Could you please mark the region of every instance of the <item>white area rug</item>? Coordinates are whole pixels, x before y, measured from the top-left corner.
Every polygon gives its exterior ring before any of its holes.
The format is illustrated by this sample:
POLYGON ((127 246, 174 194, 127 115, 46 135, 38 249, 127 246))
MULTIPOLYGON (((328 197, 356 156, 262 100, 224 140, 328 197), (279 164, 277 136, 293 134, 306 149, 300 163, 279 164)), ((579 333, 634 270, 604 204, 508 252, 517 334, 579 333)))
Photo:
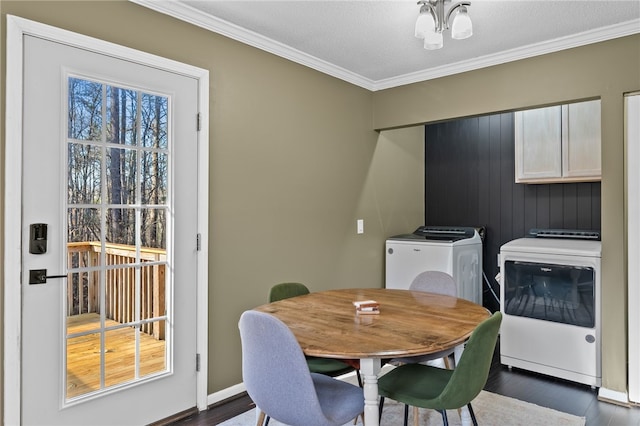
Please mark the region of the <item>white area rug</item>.
MULTIPOLYGON (((572 415, 493 393, 482 391, 472 403, 473 408, 479 426, 585 426, 585 418, 572 415)), ((404 406, 391 400, 385 400, 384 410, 381 420, 381 425, 390 425, 395 426, 403 424, 403 416, 404 406)), ((222 426, 256 426, 256 410, 251 410, 220 424, 222 426)), ((440 414, 433 410, 420 409, 420 426, 442 425, 442 418, 440 414)), ((447 411, 449 425, 456 426, 463 424, 457 410, 447 411)), ((413 408, 409 409, 409 425, 413 425, 413 408)), ((282 426, 282 424, 272 419, 269 423, 270 426, 282 426)), ((362 426, 362 419, 358 418, 357 425, 362 426)), ((345 426, 353 426, 353 423, 349 423, 345 426)))

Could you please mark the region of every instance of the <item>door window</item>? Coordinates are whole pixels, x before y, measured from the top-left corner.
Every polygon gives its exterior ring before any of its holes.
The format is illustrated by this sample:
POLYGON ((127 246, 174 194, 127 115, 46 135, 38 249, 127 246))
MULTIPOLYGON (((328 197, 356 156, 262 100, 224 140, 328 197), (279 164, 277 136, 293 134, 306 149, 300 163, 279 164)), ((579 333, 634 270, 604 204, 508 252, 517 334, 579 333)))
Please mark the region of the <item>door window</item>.
POLYGON ((595 275, 594 268, 529 262, 505 261, 504 298, 505 313, 513 315, 591 328, 595 327, 595 275))
POLYGON ((68 78, 67 181, 67 254, 68 276, 65 302, 66 322, 66 399, 70 400, 117 386, 134 383, 169 371, 167 349, 171 336, 167 326, 168 315, 166 291, 170 256, 167 252, 168 220, 169 162, 168 118, 170 101, 168 97, 73 76, 68 78))

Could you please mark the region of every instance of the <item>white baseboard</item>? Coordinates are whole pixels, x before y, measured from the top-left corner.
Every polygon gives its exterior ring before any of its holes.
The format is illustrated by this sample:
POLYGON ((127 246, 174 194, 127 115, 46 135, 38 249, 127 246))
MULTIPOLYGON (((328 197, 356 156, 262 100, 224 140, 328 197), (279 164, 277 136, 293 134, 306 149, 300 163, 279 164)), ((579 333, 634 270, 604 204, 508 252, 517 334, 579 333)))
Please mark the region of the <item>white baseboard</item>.
POLYGON ((629 401, 627 392, 622 392, 609 389, 602 387, 600 387, 598 391, 598 399, 601 400, 626 406, 629 406, 629 401))
POLYGON ((246 386, 245 388, 244 382, 236 385, 226 388, 212 394, 209 394, 207 398, 207 405, 209 406, 216 403, 235 396, 241 393, 246 391, 246 386))
MULTIPOLYGON (((226 388, 212 394, 209 394, 207 398, 207 404, 208 406, 224 400, 238 395, 246 390, 244 383, 239 383, 239 384, 226 388)), ((627 392, 622 392, 600 387, 598 390, 598 399, 605 401, 622 405, 629 406, 630 404, 628 397, 627 392)), ((352 372, 344 375, 344 378, 355 374, 352 372)))

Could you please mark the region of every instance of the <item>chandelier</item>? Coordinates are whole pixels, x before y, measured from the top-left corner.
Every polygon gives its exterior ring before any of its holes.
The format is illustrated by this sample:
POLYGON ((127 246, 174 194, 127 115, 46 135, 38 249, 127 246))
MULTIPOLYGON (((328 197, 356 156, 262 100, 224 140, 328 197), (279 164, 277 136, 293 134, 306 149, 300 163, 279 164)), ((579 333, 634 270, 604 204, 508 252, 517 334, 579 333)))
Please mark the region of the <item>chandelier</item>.
POLYGON ((464 39, 472 36, 472 23, 466 8, 472 4, 468 1, 463 1, 456 3, 450 7, 445 15, 445 4, 452 0, 421 0, 416 3, 420 6, 419 15, 416 22, 415 29, 415 37, 424 39, 424 48, 430 50, 439 49, 443 47, 443 31, 450 28, 452 39, 464 39), (454 12, 455 13, 449 27, 449 23, 454 12))

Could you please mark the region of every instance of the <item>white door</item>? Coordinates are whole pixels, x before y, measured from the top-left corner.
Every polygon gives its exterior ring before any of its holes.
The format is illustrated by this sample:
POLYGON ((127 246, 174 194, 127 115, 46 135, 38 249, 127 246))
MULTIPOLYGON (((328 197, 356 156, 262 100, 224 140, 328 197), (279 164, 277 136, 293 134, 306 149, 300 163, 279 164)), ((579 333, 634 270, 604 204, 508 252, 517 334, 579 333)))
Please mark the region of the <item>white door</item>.
POLYGON ((628 400, 635 403, 640 403, 640 312, 638 312, 638 304, 640 300, 640 173, 638 165, 640 161, 640 92, 625 95, 625 138, 627 154, 625 158, 627 171, 627 215, 628 221, 627 234, 628 249, 627 253, 628 275, 628 357, 629 361, 628 372, 628 400))
POLYGON ((198 83, 197 79, 28 35, 24 39, 22 206, 22 276, 21 423, 26 424, 133 424, 145 424, 196 406, 196 345, 198 148, 197 143, 198 83))

